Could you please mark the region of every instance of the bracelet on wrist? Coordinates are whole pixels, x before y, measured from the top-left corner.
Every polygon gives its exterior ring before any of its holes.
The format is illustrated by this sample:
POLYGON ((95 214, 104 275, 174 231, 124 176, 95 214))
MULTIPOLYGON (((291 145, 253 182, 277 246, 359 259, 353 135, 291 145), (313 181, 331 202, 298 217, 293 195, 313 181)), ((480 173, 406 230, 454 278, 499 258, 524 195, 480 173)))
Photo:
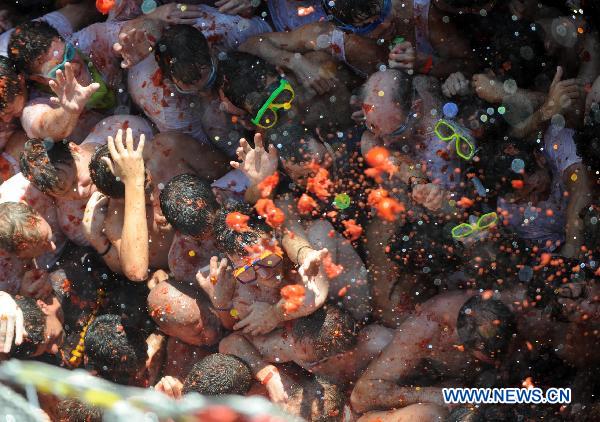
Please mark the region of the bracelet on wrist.
POLYGON ((296 257, 296 261, 297 265, 300 265, 300 260, 299 262, 300 256, 300 254, 302 250, 306 248, 311 249, 312 249, 312 246, 308 245, 303 245, 305 246, 300 247, 297 252, 296 257))
POLYGON ((109 240, 108 245, 105 251, 101 253, 99 253, 99 256, 103 257, 108 254, 112 247, 112 244, 109 240))

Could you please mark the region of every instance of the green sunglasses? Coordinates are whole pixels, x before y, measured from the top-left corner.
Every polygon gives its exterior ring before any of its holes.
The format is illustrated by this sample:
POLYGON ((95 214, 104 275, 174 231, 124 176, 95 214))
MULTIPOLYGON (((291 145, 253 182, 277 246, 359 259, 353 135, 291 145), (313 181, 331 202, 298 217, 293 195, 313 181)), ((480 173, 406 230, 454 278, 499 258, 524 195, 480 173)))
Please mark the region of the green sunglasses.
POLYGON ((471 160, 475 154, 475 145, 464 136, 449 122, 442 119, 437 122, 434 129, 434 132, 439 139, 445 142, 455 141, 457 155, 465 160, 471 160))
POLYGON ((295 93, 290 83, 285 79, 281 79, 280 84, 270 96, 259 110, 255 118, 251 120, 253 124, 264 129, 268 129, 274 127, 278 119, 277 111, 281 109, 289 110, 295 97, 295 93), (285 98, 285 95, 289 95, 289 99, 285 98))
POLYGON ((484 230, 496 225, 498 220, 498 216, 496 212, 491 212, 481 216, 475 224, 463 223, 459 225, 454 227, 451 231, 453 238, 458 239, 464 238, 474 233, 474 232, 484 230))

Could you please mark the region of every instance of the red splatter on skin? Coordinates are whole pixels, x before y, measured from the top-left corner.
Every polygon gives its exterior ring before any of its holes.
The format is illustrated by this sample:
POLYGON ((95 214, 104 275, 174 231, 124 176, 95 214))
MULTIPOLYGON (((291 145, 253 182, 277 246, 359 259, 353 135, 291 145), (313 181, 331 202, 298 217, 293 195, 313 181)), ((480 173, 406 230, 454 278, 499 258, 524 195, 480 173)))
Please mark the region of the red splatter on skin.
POLYGON ((365 114, 367 114, 371 112, 375 107, 374 105, 366 103, 363 103, 362 106, 362 108, 365 114))
POLYGON ((337 277, 342 273, 344 269, 342 265, 337 265, 333 262, 330 252, 323 259, 323 267, 328 278, 333 279, 337 277))
POLYGON ((283 212, 280 208, 276 207, 272 200, 263 198, 257 201, 255 208, 259 215, 266 219, 267 224, 274 228, 277 228, 281 226, 285 220, 285 216, 283 212))
POLYGON ((246 215, 239 212, 232 212, 227 215, 226 219, 226 223, 228 227, 237 232, 244 232, 250 230, 247 223, 249 220, 249 216, 246 215))
POLYGON ((511 184, 514 189, 522 189, 524 186, 524 182, 521 180, 511 180, 511 184))
POLYGON ((348 286, 343 286, 338 292, 338 297, 342 297, 346 295, 347 294, 348 286))
POLYGON ((305 297, 305 287, 302 285, 287 285, 282 288, 280 292, 281 293, 281 297, 285 300, 284 307, 286 313, 291 313, 295 312, 299 309, 303 302, 305 297))
POLYGON ((330 230, 328 233, 328 237, 333 238, 334 238, 336 233, 335 230, 330 230))
POLYGON ((96 7, 98 11, 104 15, 108 14, 111 9, 115 6, 115 0, 96 0, 96 7))
POLYGON ((302 194, 297 203, 297 208, 300 213, 304 215, 312 213, 317 207, 317 203, 316 202, 313 198, 306 194, 302 194))
POLYGON ((316 195, 320 200, 325 200, 332 194, 328 191, 333 187, 333 182, 329 178, 329 172, 325 169, 321 167, 317 164, 313 162, 309 165, 311 170, 315 171, 314 177, 309 177, 307 180, 307 191, 308 191, 316 195))
POLYGON ((158 69, 152 74, 151 79, 152 82, 155 87, 160 87, 162 84, 163 77, 162 73, 160 69, 158 69))
POLYGON ((258 186, 262 198, 266 198, 270 196, 275 188, 276 188, 279 182, 279 173, 275 172, 273 175, 269 176, 262 181, 258 186))
POLYGON ((66 294, 70 293, 71 289, 71 283, 69 279, 65 278, 61 286, 61 288, 66 294))
POLYGON ((359 239, 363 232, 363 228, 358 224, 356 222, 354 219, 349 219, 351 220, 342 221, 343 226, 344 224, 345 230, 343 233, 345 237, 351 241, 355 241, 359 239))
POLYGON ((127 120, 122 123, 122 130, 125 131, 129 128, 129 121, 127 120))

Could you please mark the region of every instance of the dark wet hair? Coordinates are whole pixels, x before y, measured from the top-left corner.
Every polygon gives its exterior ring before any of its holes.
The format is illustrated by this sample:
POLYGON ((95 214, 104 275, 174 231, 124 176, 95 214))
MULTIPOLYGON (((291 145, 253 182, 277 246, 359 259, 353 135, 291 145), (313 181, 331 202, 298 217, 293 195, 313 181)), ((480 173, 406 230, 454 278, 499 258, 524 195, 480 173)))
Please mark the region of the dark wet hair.
POLYGON ((143 365, 147 358, 147 347, 144 336, 140 330, 124 322, 120 315, 106 314, 96 318, 90 325, 85 336, 85 353, 88 359, 86 369, 97 371, 99 376, 113 382, 121 384, 128 384, 131 376, 143 365))
POLYGON ((516 324, 514 315, 509 308, 500 301, 495 299, 485 299, 480 296, 473 296, 461 307, 457 320, 457 330, 460 340, 468 349, 482 351, 485 355, 496 358, 506 352, 513 336, 516 332, 516 324))
POLYGON ((24 327, 27 334, 24 338, 22 344, 18 346, 14 345, 11 351, 11 357, 23 359, 34 355, 40 345, 44 343, 45 339, 46 323, 46 316, 38 305, 35 299, 21 296, 14 296, 14 300, 21 310, 23 314, 24 327))
POLYGON ((298 341, 306 338, 310 339, 318 359, 322 359, 349 350, 355 345, 357 340, 356 323, 350 314, 332 305, 326 305, 309 315, 295 320, 291 332, 294 339, 298 341))
POLYGON ((230 203, 217 211, 214 218, 213 225, 215 245, 220 251, 234 255, 247 256, 249 253, 246 248, 257 243, 262 236, 270 233, 270 228, 265 224, 263 220, 259 220, 249 205, 242 203, 230 203), (235 231, 227 225, 226 220, 228 214, 233 212, 239 212, 250 217, 248 224, 249 230, 242 232, 235 231))
POLYGON ((596 103, 593 103, 589 114, 584 121, 584 127, 575 133, 574 140, 577 150, 577 155, 581 158, 583 163, 590 168, 594 176, 598 177, 595 173, 600 170, 600 105, 596 103))
POLYGON ((218 86, 222 89, 225 96, 237 107, 246 111, 253 116, 255 115, 276 87, 267 86, 267 77, 278 77, 279 75, 276 68, 261 58, 247 53, 239 52, 230 52, 225 60, 220 60, 217 81, 218 86))
POLYGON ((238 395, 245 395, 250 389, 253 378, 251 370, 245 362, 233 355, 219 353, 215 353, 206 357, 194 365, 188 374, 183 384, 183 393, 197 392, 201 394, 210 396, 229 395, 233 394, 238 395))
POLYGON ((8 53, 9 57, 14 63, 17 69, 22 72, 29 74, 35 73, 33 67, 39 59, 42 56, 48 51, 54 39, 61 39, 60 35, 54 28, 44 21, 31 21, 17 26, 11 36, 8 47, 8 53))
POLYGON ((50 150, 47 150, 44 141, 40 139, 30 139, 25 144, 19 160, 21 172, 38 189, 47 194, 51 194, 60 188, 61 181, 56 166, 58 164, 74 165, 74 160, 67 140, 51 144, 50 150))
POLYGON ((19 75, 15 68, 14 63, 4 56, 0 56, 0 113, 19 96, 25 94, 21 89, 21 85, 19 79, 19 75))
POLYGON ((37 242, 40 238, 37 223, 42 219, 39 215, 33 208, 26 204, 18 202, 5 202, 0 204, 0 249, 10 253, 15 253, 27 248, 28 244, 37 242))
POLYGON ((287 122, 278 125, 267 132, 266 136, 270 143, 277 145, 280 160, 290 161, 297 163, 305 163, 311 161, 312 153, 308 145, 308 140, 317 137, 300 124, 295 122, 287 122))
POLYGON ((360 23, 365 20, 375 16, 379 16, 384 4, 384 0, 335 0, 333 6, 329 5, 329 0, 323 0, 322 3, 326 11, 334 16, 340 21, 347 24, 353 24, 360 23))
POLYGON ((58 422, 103 422, 103 413, 99 408, 88 405, 74 399, 67 399, 62 401, 61 401, 59 406, 57 406, 58 412, 58 422))
POLYGON ((104 157, 111 159, 110 153, 107 145, 102 145, 97 148, 92 156, 89 166, 90 174, 92 180, 100 192, 112 198, 120 199, 125 197, 125 188, 124 183, 116 178, 106 163, 101 159, 104 157))
POLYGON ((218 207, 217 203, 209 183, 197 176, 192 174, 181 174, 171 179, 160 193, 160 204, 163 215, 172 226, 176 230, 183 234, 196 237, 204 235, 212 229, 212 223, 213 217, 218 207))
POLYGON ((155 58, 164 77, 171 79, 175 79, 186 84, 191 84, 196 82, 201 74, 201 68, 212 66, 210 51, 208 42, 202 32, 190 25, 174 25, 167 28, 157 43, 155 50, 155 58))
POLYGON ((293 403, 300 402, 299 416, 308 421, 317 422, 336 422, 344 420, 344 407, 346 400, 342 387, 320 376, 308 377, 301 381, 301 385, 293 385, 290 401, 293 403), (301 399, 296 396, 302 396, 301 399))

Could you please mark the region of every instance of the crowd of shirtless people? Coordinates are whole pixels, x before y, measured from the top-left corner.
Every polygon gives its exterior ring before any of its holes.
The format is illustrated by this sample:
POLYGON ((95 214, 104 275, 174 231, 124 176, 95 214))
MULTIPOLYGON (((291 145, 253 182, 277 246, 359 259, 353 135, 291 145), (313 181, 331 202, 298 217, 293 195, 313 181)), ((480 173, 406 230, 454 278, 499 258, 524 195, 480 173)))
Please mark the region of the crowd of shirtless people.
MULTIPOLYGON (((185 394, 263 396, 289 414, 311 421, 598 421, 600 295, 600 4, 591 0, 198 0, 181 3, 169 0, 5 0, 0 9, 0 360, 32 359, 71 369, 79 368, 117 384, 155 389, 179 401, 185 394), (443 399, 442 387, 534 387, 571 387, 572 403, 560 405, 447 404, 443 399)), ((40 415, 51 421, 101 421, 102 410, 82 402, 40 394, 40 415)))

